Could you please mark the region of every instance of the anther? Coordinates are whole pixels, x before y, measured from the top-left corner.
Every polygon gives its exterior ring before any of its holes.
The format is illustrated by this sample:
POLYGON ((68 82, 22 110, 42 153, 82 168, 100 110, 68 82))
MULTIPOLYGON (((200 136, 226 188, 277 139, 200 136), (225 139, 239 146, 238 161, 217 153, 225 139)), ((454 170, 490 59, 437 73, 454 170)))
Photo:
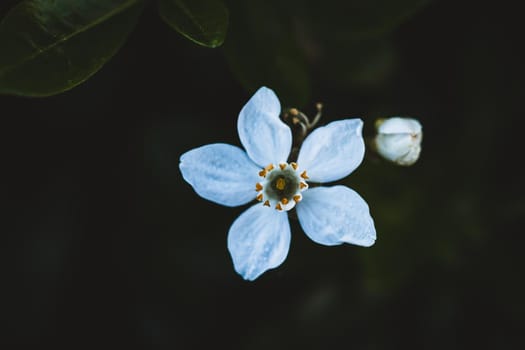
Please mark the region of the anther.
POLYGON ((270 206, 269 200, 267 200, 262 204, 265 206, 271 207, 270 206))
POLYGON ((281 203, 278 203, 275 208, 280 211, 282 211, 283 210, 280 204, 281 203))
POLYGON ((296 170, 297 170, 298 166, 297 163, 293 162, 290 163, 290 164, 293 169, 296 170))
POLYGON ((264 169, 259 172, 259 176, 264 177, 265 177, 267 173, 266 169, 264 169))
POLYGON ((299 195, 295 195, 294 197, 293 195, 293 200, 297 203, 303 198, 299 195))
POLYGON ((296 108, 291 108, 290 110, 289 108, 289 113, 294 116, 296 116, 300 113, 299 112, 296 108))
POLYGON ((286 181, 282 178, 278 178, 280 179, 277 179, 277 181, 275 185, 277 189, 282 191, 282 189, 283 191, 286 185, 286 181))
POLYGON ((280 163, 279 166, 281 170, 284 170, 286 168, 287 164, 283 163, 280 163))
POLYGON ((309 178, 306 173, 306 169, 305 171, 304 171, 299 175, 304 179, 309 179, 309 178))
POLYGON ((273 164, 269 164, 265 169, 268 173, 269 172, 274 169, 274 165, 273 164))
POLYGON ((302 182, 301 181, 299 185, 300 189, 304 189, 305 188, 309 186, 305 183, 303 182, 302 182))
POLYGON ((317 103, 316 105, 317 113, 312 122, 311 124, 310 122, 309 128, 311 128, 317 124, 320 119, 322 115, 322 111, 323 105, 322 103, 317 103))
POLYGON ((281 201, 281 202, 283 205, 287 205, 289 202, 290 201, 286 198, 282 198, 281 201))
POLYGON ((260 183, 256 183, 255 188, 256 191, 260 191, 264 188, 263 187, 260 183))
POLYGON ((263 194, 261 193, 256 196, 256 200, 261 201, 263 200, 263 194))

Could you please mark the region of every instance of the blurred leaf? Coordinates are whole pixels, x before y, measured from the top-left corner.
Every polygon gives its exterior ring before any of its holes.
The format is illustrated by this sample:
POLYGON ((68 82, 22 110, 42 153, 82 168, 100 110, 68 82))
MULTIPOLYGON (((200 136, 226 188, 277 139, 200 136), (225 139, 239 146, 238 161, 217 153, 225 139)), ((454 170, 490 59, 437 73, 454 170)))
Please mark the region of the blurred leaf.
POLYGON ((346 88, 356 86, 360 88, 376 88, 384 83, 389 79, 396 64, 396 54, 395 47, 388 38, 388 34, 404 21, 408 19, 430 1, 426 0, 401 0, 397 1, 381 0, 364 1, 360 0, 350 0, 342 2, 335 0, 329 0, 321 2, 312 0, 298 1, 292 0, 289 6, 296 8, 292 13, 292 18, 297 39, 299 44, 304 51, 309 62, 317 66, 320 77, 325 80, 328 84, 346 88))
POLYGON ((322 49, 325 50, 319 60, 319 70, 321 78, 331 85, 333 85, 345 88, 357 86, 361 89, 371 88, 374 89, 383 84, 391 77, 397 62, 397 53, 394 46, 389 40, 383 39, 372 39, 360 41, 352 41, 339 45, 328 45, 322 49))
POLYGON ((48 96, 68 90, 83 82, 100 69, 119 49, 134 26, 142 8, 143 0, 28 0, 20 3, 11 10, 0 24, 0 93, 28 96, 48 96))
POLYGON ((318 1, 314 0, 294 1, 297 18, 307 26, 309 31, 322 39, 339 40, 362 39, 383 34, 391 30, 410 17, 430 1, 428 0, 399 0, 395 1, 387 0, 349 0, 345 1, 333 0, 318 1))
POLYGON ((213 48, 223 44, 227 30, 229 18, 229 14, 228 10, 220 0, 159 0, 159 12, 164 21, 181 34, 192 41, 200 45, 213 48))
POLYGON ((311 91, 311 82, 306 61, 302 51, 295 40, 291 23, 279 4, 261 0, 248 2, 240 1, 232 1, 230 9, 232 13, 230 34, 224 46, 225 55, 234 74, 244 87, 252 93, 263 84, 274 89, 284 105, 299 107, 303 106, 308 101, 311 91))

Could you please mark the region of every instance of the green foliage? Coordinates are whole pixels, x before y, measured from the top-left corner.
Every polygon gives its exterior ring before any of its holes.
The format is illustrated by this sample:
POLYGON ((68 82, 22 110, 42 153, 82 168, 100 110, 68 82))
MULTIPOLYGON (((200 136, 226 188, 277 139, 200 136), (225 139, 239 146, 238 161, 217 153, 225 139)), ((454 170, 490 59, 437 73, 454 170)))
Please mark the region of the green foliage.
POLYGON ((369 1, 355 0, 342 1, 334 0, 321 1, 307 0, 293 0, 284 2, 276 0, 256 0, 248 2, 240 0, 229 0, 228 5, 232 14, 230 31, 228 39, 224 46, 226 57, 235 76, 249 91, 253 91, 263 84, 274 88, 285 104, 289 103, 302 108, 310 98, 312 76, 317 73, 330 84, 346 88, 354 86, 361 88, 373 87, 384 82, 389 77, 396 61, 396 54, 386 35, 426 4, 429 0, 402 0, 398 1, 378 0, 369 1))
MULTIPOLYGON (((248 91, 252 92, 262 85, 271 86, 281 98, 284 105, 303 107, 310 101, 311 82, 315 73, 332 86, 365 88, 383 84, 395 67, 396 53, 386 34, 421 8, 429 0, 371 1, 349 0, 342 3, 336 0, 318 1, 238 0, 224 0, 228 7, 220 0, 158 0, 158 10, 161 18, 172 28, 196 44, 212 48, 224 45, 224 53, 233 74, 248 91)), ((134 26, 144 4, 144 0, 24 0, 10 10, 0 25, 0 93, 25 96, 48 96, 63 92, 83 82, 100 69, 119 49, 134 26)))
POLYGON ((0 93, 28 96, 48 96, 68 90, 83 82, 100 69, 119 49, 134 26, 142 8, 142 0, 80 0, 73 2, 66 0, 28 0, 22 2, 13 8, 0 24, 0 93))
POLYGON ((165 22, 178 32, 190 40, 200 45, 213 48, 217 47, 223 44, 227 31, 229 18, 229 14, 228 10, 220 0, 159 0, 159 11, 160 15, 165 22))
POLYGON ((285 105, 290 103, 294 106, 300 106, 306 104, 310 96, 311 88, 310 76, 305 57, 292 31, 292 24, 283 8, 272 2, 258 0, 247 2, 240 1, 230 7, 232 12, 231 29, 228 39, 224 46, 225 54, 232 71, 238 80, 251 92, 263 85, 272 87, 285 105))
POLYGON ((302 19, 311 32, 323 40, 345 41, 352 40, 361 40, 379 36, 392 30, 424 6, 430 0, 370 0, 366 1, 360 0, 349 0, 345 1, 333 0, 318 1, 314 0, 293 1, 296 15, 302 19))

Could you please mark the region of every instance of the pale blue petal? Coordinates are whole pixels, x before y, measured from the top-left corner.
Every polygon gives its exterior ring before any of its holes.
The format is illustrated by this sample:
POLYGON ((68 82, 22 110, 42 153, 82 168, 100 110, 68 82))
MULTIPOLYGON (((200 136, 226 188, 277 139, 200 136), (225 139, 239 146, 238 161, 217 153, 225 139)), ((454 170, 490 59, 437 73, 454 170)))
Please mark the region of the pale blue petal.
POLYGON ((219 144, 212 144, 193 149, 185 153, 181 156, 179 166, 183 177, 194 189, 201 197, 225 206, 238 206, 255 199, 256 194, 255 185, 260 179, 258 173, 260 169, 251 161, 243 150, 237 147, 231 145, 217 143, 219 144))
POLYGON ((281 108, 280 103, 274 92, 270 89, 262 86, 251 98, 242 109, 239 115, 237 127, 240 140, 250 158, 257 164, 264 167, 272 163, 286 162, 292 146, 292 136, 290 128, 279 119, 281 108))
POLYGON ((418 120, 412 118, 396 117, 392 117, 386 119, 379 124, 377 131, 380 134, 401 134, 405 133, 412 134, 418 134, 422 132, 422 127, 418 120))
POLYGON ((314 241, 320 244, 331 246, 345 243, 349 243, 367 247, 374 244, 376 237, 376 233, 373 220, 369 212, 369 208, 367 204, 356 192, 345 186, 336 186, 332 187, 318 187, 309 189, 303 192, 303 199, 296 207, 297 212, 300 224, 306 234, 314 241))
POLYGON ((256 204, 241 214, 232 225, 229 231, 228 238, 228 248, 233 260, 235 270, 246 280, 253 280, 269 269, 277 267, 285 260, 288 253, 291 238, 289 222, 286 212, 280 212, 272 208, 266 207, 261 204, 256 204))
POLYGON ((359 119, 347 119, 330 123, 326 126, 315 129, 304 141, 299 153, 297 163, 301 169, 306 170, 311 181, 318 182, 328 182, 338 180, 348 175, 359 166, 362 161, 364 156, 365 146, 362 134, 363 122, 359 119))

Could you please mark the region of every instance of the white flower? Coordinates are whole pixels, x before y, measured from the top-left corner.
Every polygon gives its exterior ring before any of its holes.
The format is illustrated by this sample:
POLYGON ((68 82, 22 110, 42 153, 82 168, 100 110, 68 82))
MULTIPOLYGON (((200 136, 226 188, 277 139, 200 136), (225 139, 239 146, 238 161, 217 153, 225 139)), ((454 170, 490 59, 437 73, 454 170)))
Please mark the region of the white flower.
POLYGON ((379 120, 376 124, 377 134, 375 140, 375 146, 378 153, 386 159, 400 165, 407 166, 414 164, 418 159, 421 151, 422 131, 422 126, 417 120, 410 118, 393 117, 391 118, 379 120))
POLYGON ((220 143, 207 145, 185 152, 180 159, 180 169, 184 178, 201 197, 226 206, 239 206, 256 199, 260 202, 253 205, 236 219, 229 230, 227 242, 235 270, 247 280, 253 280, 269 269, 279 266, 286 259, 291 238, 290 227, 286 211, 296 207, 298 219, 305 233, 315 242, 328 246, 349 243, 369 247, 375 242, 376 236, 373 220, 370 215, 368 205, 356 192, 345 186, 321 187, 309 188, 308 182, 331 182, 345 177, 358 167, 364 157, 364 142, 361 134, 363 122, 359 119, 351 119, 336 121, 314 130, 305 140, 301 148, 296 162, 287 162, 292 146, 292 134, 290 128, 279 119, 281 109, 279 100, 272 90, 262 86, 241 110, 238 120, 238 133, 245 151, 235 146, 220 143))

